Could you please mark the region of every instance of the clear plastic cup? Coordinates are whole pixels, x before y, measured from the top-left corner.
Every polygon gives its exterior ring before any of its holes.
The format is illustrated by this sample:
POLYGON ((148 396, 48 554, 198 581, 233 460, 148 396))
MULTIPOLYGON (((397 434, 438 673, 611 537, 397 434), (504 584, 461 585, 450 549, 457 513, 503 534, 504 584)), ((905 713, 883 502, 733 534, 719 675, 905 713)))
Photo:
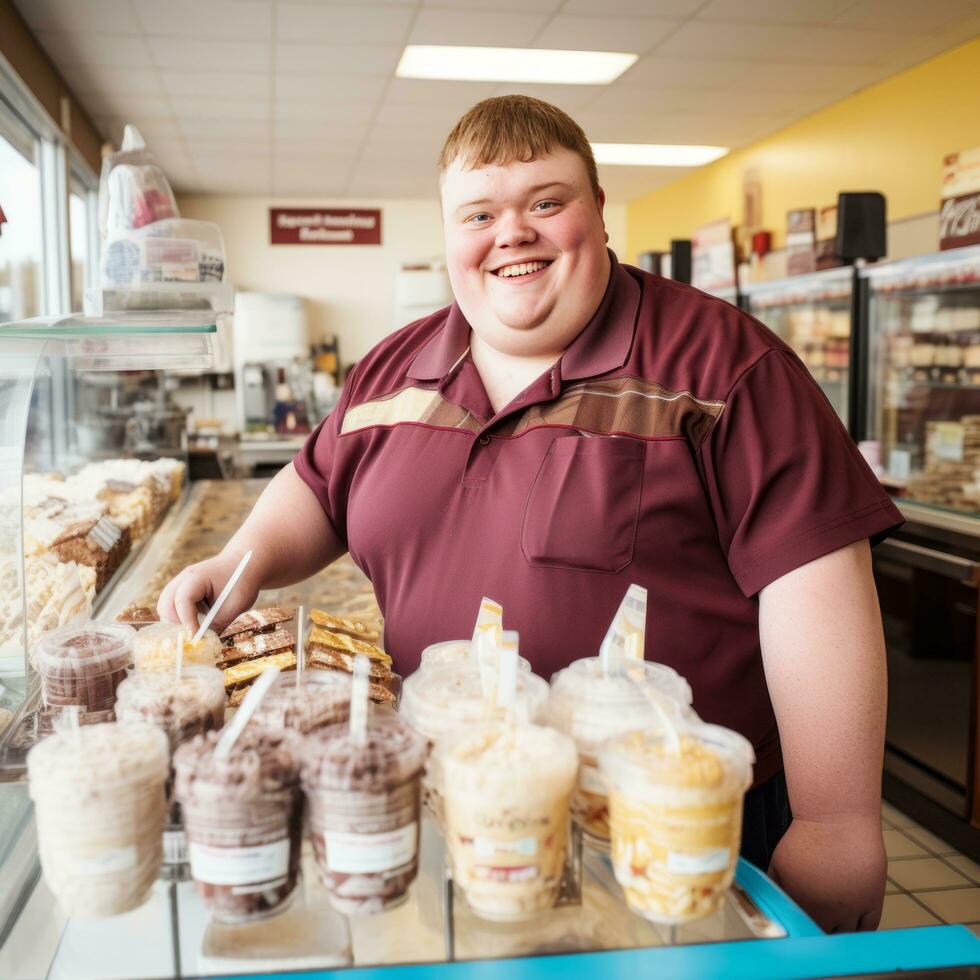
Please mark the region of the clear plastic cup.
POLYGON ((297 884, 301 851, 302 812, 297 758, 302 738, 291 731, 246 727, 226 757, 217 757, 214 750, 221 733, 198 736, 178 748, 173 758, 176 777, 175 795, 182 811, 192 877, 216 921, 238 924, 278 913, 289 902, 297 884))
POLYGON ((605 675, 600 657, 580 659, 553 675, 546 713, 547 723, 573 738, 579 754, 579 773, 571 804, 572 814, 590 845, 605 850, 609 847, 608 798, 605 785, 598 766, 599 748, 606 739, 632 730, 659 727, 661 718, 649 698, 661 696, 665 710, 694 717, 687 711, 692 702, 692 692, 687 682, 670 667, 646 661, 628 662, 621 674, 605 675))
MULTIPOLYGON (((472 662, 471 642, 467 640, 450 640, 430 645, 422 651, 420 661, 419 670, 435 667, 472 662)), ((530 662, 523 657, 519 657, 518 661, 520 669, 530 672, 532 668, 530 662)), ((484 655, 488 660, 492 659, 492 649, 488 648, 484 655)))
POLYGON ((145 627, 137 632, 133 645, 133 654, 136 671, 175 670, 178 637, 184 636, 183 663, 187 665, 193 664, 214 667, 221 659, 223 649, 219 637, 211 630, 207 630, 199 641, 192 643, 193 633, 185 626, 168 622, 158 622, 145 627))
MULTIPOLYGON (((428 742, 430 749, 446 736, 495 719, 502 720, 506 713, 504 709, 493 709, 484 696, 480 670, 469 659, 456 663, 431 668, 411 674, 404 682, 399 712, 428 742)), ((536 722, 543 713, 550 688, 544 679, 528 671, 518 670, 513 719, 522 722, 536 722)), ((422 802, 441 826, 443 821, 439 784, 438 760, 432 756, 427 765, 422 784, 422 802)))
MULTIPOLYGON (((126 675, 131 661, 135 632, 131 627, 118 624, 92 623, 81 626, 71 626, 43 634, 34 647, 34 661, 40 676, 43 701, 47 709, 59 710, 69 706, 79 706, 82 713, 111 712, 115 704, 117 688, 126 675)), ((111 721, 113 716, 107 715, 102 720, 111 721)))
POLYGON ((608 785, 613 868, 631 910, 646 918, 663 924, 678 924, 709 915, 717 911, 733 878, 740 848, 744 794, 751 783, 754 754, 750 743, 739 734, 718 726, 697 724, 681 734, 678 748, 662 731, 635 731, 610 739, 600 752, 600 767, 608 785))
POLYGON ((295 673, 281 674, 267 692, 252 718, 252 724, 275 728, 288 728, 305 735, 317 729, 344 722, 348 719, 351 693, 351 675, 337 670, 307 670, 304 675, 303 685, 298 687, 295 673))
POLYGON ((459 737, 442 741, 436 749, 444 796, 446 835, 455 877, 476 916, 495 921, 517 921, 551 910, 557 898, 566 854, 569 819, 569 801, 577 770, 577 756, 573 740, 553 729, 529 724, 498 723, 479 727, 459 737))
POLYGON ((74 918, 102 918, 130 911, 145 901, 158 874, 162 858, 161 839, 167 809, 165 785, 170 764, 166 737, 157 727, 142 723, 105 723, 53 734, 32 748, 27 757, 29 792, 35 804, 40 859, 45 879, 67 915, 74 918))
POLYGON ((334 908, 345 914, 376 913, 402 903, 417 872, 419 829, 419 777, 426 749, 425 742, 412 728, 393 715, 375 715, 368 720, 367 739, 361 746, 354 743, 346 724, 315 732, 306 738, 302 779, 309 806, 309 825, 320 874, 334 908))

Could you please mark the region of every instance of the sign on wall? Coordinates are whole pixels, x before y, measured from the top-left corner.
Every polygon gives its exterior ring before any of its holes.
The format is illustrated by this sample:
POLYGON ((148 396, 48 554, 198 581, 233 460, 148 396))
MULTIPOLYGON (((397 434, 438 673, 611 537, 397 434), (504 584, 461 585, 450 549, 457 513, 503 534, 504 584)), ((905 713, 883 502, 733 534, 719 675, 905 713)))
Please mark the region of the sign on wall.
POLYGON ((270 244, 341 245, 381 245, 381 209, 270 208, 270 244))
POLYGON ((940 215, 940 249, 943 250, 971 245, 980 244, 980 146, 973 149, 949 155, 944 160, 941 210, 940 215))

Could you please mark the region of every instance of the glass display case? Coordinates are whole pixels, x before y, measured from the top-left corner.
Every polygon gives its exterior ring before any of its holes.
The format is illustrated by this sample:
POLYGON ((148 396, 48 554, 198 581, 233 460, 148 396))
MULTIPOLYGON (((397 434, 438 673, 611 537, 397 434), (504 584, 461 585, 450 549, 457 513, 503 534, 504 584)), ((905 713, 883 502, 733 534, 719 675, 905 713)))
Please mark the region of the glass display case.
POLYGON ((856 363, 859 334, 854 328, 855 272, 852 267, 843 267, 771 282, 750 284, 742 288, 743 307, 770 328, 798 354, 853 436, 859 428, 856 363))
POLYGON ((980 799, 977 774, 980 744, 977 716, 978 626, 978 588, 980 573, 980 248, 967 248, 884 264, 866 269, 868 371, 866 449, 884 485, 894 494, 907 523, 874 551, 875 572, 884 621, 889 667, 889 707, 886 748, 886 787, 894 801, 972 856, 980 855, 980 799))

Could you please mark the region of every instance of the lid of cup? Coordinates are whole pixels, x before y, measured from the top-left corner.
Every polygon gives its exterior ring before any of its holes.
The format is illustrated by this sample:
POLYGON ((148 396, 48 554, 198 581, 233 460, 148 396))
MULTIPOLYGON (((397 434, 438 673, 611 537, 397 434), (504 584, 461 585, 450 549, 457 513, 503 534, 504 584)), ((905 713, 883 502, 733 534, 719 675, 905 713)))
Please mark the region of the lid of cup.
MULTIPOLYGON (((470 640, 451 640, 433 644, 422 650, 419 669, 471 662, 472 652, 472 645, 470 640)), ((519 669, 530 672, 532 668, 530 662, 522 657, 518 657, 519 669)))
POLYGON ((368 719, 366 739, 363 744, 356 744, 346 723, 331 726, 312 733, 306 737, 303 751, 302 776, 304 786, 309 791, 317 789, 343 790, 347 789, 370 792, 377 792, 394 788, 418 774, 423 766, 427 751, 425 739, 409 725, 393 714, 375 714, 368 719))
POLYGON ((82 625, 71 625, 43 634, 34 646, 34 656, 37 667, 42 674, 55 671, 60 675, 67 673, 84 674, 119 668, 120 660, 129 661, 136 631, 128 625, 90 622, 82 625))
POLYGON ((351 674, 338 670, 307 670, 302 686, 297 686, 296 674, 292 672, 280 674, 267 691, 252 718, 252 724, 265 724, 274 719, 281 722, 285 715, 294 713, 304 718, 315 718, 323 713, 334 714, 341 708, 346 709, 350 702, 352 681, 351 674))
POLYGON ((170 761, 169 743, 164 732, 155 725, 143 722, 110 722, 83 726, 76 731, 56 732, 36 744, 27 754, 27 766, 31 797, 37 799, 41 794, 55 793, 77 798, 82 791, 90 797, 107 788, 117 788, 124 784, 148 782, 163 782, 168 774, 170 761))
MULTIPOLYGON (((465 725, 484 722, 493 713, 485 699, 480 671, 472 662, 466 661, 458 664, 448 664, 416 672, 408 677, 403 685, 400 713, 420 732, 432 741, 465 725)), ((549 688, 544 679, 528 671, 518 670, 516 686, 515 709, 518 720, 530 722, 538 718, 547 699, 549 688)))
POLYGON ((217 702, 224 704, 225 691, 223 674, 218 668, 200 664, 189 664, 182 667, 179 682, 174 671, 132 672, 121 682, 117 691, 116 711, 118 715, 130 706, 157 705, 162 711, 172 707, 176 709, 199 706, 206 710, 217 702))
POLYGON ((649 661, 625 661, 623 673, 605 675, 600 657, 591 657, 575 661, 552 677, 552 697, 605 705, 619 703, 642 703, 647 700, 642 688, 646 686, 688 707, 694 702, 690 685, 678 672, 669 666, 649 661))

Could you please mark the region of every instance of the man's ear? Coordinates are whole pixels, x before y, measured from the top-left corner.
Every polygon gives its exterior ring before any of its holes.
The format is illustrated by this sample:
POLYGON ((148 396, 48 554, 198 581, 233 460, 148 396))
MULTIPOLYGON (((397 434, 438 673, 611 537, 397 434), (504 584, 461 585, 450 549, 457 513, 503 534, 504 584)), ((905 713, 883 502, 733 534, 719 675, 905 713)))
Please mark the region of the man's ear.
POLYGON ((605 242, 608 243, 609 239, 608 231, 605 231, 604 218, 604 207, 606 198, 604 190, 599 186, 596 197, 600 217, 603 221, 603 225, 605 233, 605 242))

